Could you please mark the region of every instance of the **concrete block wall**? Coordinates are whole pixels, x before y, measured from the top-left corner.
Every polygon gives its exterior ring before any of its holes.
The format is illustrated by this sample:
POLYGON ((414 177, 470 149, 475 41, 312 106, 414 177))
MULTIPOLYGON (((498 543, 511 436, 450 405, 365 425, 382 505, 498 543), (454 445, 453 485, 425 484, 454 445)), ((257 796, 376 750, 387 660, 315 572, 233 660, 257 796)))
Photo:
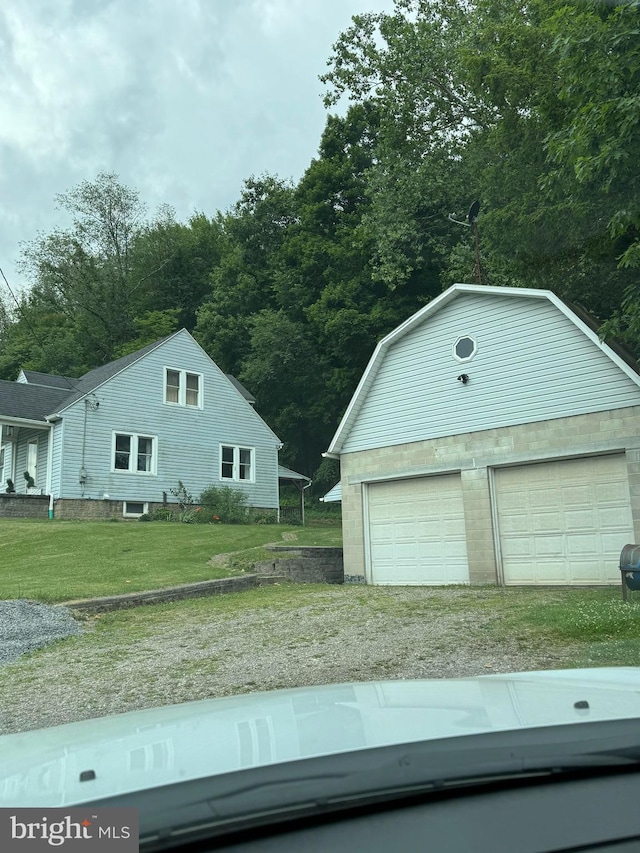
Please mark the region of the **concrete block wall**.
POLYGON ((625 452, 636 541, 640 541, 640 406, 475 432, 346 454, 341 456, 344 562, 345 576, 365 579, 365 526, 363 492, 369 483, 386 479, 460 473, 461 477, 471 584, 498 583, 498 570, 491 501, 491 468, 615 452, 625 452))
POLYGON ((28 518, 33 519, 48 518, 49 496, 45 495, 29 495, 13 493, 13 494, 0 493, 0 518, 28 518))
POLYGON ((273 560, 257 562, 254 569, 257 573, 264 575, 276 575, 285 577, 291 581, 299 583, 323 583, 340 584, 344 583, 343 560, 343 553, 341 547, 285 546, 266 546, 266 550, 274 552, 273 560))
MULTIPOLYGON (((135 521, 138 519, 124 518, 123 513, 123 502, 115 500, 96 500, 87 498, 85 499, 59 499, 54 501, 54 518, 68 520, 88 520, 93 521, 114 519, 135 521)), ((162 503, 148 503, 148 511, 152 512, 156 508, 162 507, 162 503)))

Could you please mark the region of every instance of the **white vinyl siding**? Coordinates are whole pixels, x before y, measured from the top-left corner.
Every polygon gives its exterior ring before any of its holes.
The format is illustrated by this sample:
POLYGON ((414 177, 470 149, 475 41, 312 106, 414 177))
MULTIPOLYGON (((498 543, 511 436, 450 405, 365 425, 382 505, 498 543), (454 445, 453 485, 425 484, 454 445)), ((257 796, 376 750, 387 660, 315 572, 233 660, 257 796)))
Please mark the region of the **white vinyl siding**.
POLYGON ((4 492, 6 487, 5 466, 5 448, 2 446, 0 446, 0 492, 4 492))
POLYGON ((184 370, 165 368, 165 392, 164 401, 168 404, 196 408, 202 408, 202 374, 184 370))
POLYGON ((607 355, 552 303, 546 300, 465 292, 394 343, 384 355, 342 447, 343 452, 358 451, 476 431, 639 405, 640 389, 607 355), (457 381, 462 365, 454 358, 453 346, 462 336, 474 337, 478 350, 463 367, 470 379, 465 383, 457 381))
POLYGON ((497 522, 504 580, 505 584, 584 585, 616 583, 620 581, 619 558, 623 546, 634 539, 626 464, 624 454, 525 465, 495 470, 494 475, 497 522))
POLYGON ((426 585, 465 584, 469 582, 463 505, 460 476, 453 474, 371 484, 367 488, 371 582, 375 584, 402 585, 426 585))
POLYGON ((254 479, 254 448, 225 445, 220 446, 220 476, 221 480, 230 480, 252 482, 254 479))

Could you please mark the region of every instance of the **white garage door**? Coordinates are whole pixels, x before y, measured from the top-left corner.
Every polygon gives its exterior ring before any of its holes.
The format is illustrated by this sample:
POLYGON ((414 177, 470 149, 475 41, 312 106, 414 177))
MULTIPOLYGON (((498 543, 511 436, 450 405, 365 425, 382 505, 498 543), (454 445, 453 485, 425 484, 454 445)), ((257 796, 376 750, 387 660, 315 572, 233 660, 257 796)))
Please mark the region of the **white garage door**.
POLYGON ((440 476, 372 484, 368 488, 368 503, 371 576, 374 584, 413 585, 436 585, 469 582, 461 484, 459 475, 440 476))
POLYGON ((495 485, 498 525, 505 584, 607 584, 621 581, 618 566, 621 548, 627 543, 634 541, 627 474, 624 454, 521 466, 495 471, 495 485))

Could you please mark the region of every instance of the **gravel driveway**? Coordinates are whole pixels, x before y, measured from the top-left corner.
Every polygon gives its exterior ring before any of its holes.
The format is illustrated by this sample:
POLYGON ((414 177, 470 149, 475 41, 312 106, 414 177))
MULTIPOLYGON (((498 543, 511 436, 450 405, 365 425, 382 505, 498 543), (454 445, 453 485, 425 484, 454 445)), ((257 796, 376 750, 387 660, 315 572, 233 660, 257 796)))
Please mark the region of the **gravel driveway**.
POLYGON ((223 603, 221 597, 125 611, 86 621, 85 633, 0 667, 0 734, 158 705, 259 690, 355 680, 462 676, 558 667, 567 659, 562 650, 545 651, 538 638, 500 630, 500 613, 490 607, 497 590, 478 589, 472 597, 454 589, 355 587, 343 586, 291 592, 266 589, 244 603, 243 594, 227 597, 237 604, 223 603))

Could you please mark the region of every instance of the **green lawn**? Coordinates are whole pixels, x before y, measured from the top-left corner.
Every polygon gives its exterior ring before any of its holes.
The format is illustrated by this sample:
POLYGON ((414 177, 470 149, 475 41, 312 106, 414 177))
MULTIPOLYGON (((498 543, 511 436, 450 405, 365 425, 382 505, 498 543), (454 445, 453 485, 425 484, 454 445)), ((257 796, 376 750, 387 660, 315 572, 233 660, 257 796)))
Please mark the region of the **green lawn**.
POLYGON ((250 568, 252 561, 263 558, 263 545, 275 542, 310 545, 341 545, 341 530, 339 526, 232 525, 200 525, 173 523, 38 521, 2 519, 0 523, 0 599, 26 598, 52 602, 158 588, 228 576, 250 568), (223 567, 207 564, 213 555, 234 553, 231 566, 223 567))

